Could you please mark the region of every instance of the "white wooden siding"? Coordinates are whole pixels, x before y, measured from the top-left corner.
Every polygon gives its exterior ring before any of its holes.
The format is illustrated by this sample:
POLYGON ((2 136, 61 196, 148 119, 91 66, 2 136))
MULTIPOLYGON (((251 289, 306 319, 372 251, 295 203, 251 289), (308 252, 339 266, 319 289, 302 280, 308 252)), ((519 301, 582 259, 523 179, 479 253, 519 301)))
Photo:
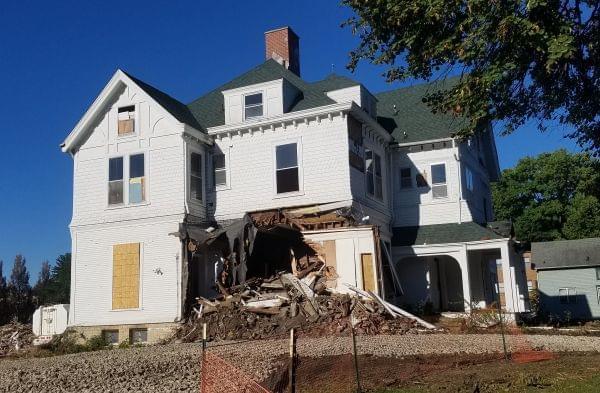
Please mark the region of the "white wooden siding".
POLYGON ((214 213, 216 220, 241 217, 245 212, 293 206, 351 200, 348 158, 348 142, 346 120, 338 115, 329 120, 325 118, 319 122, 312 120, 309 124, 298 123, 296 127, 289 125, 284 129, 278 125, 274 130, 266 129, 262 132, 246 133, 215 140, 216 145, 223 151, 229 150, 230 164, 227 168, 230 172, 230 184, 228 188, 216 191, 214 213), (302 174, 301 193, 289 196, 276 195, 274 177, 274 145, 293 142, 301 143, 301 153, 299 157, 302 174))
POLYGON ((180 294, 179 280, 181 267, 180 262, 181 244, 178 238, 167 234, 176 231, 183 217, 175 216, 165 220, 140 220, 127 224, 115 224, 94 226, 73 231, 73 252, 74 258, 72 268, 73 285, 71 298, 70 325, 128 324, 139 323, 172 322, 176 320, 179 312, 180 294), (113 245, 123 243, 140 243, 140 305, 139 309, 112 311, 112 262, 113 245))

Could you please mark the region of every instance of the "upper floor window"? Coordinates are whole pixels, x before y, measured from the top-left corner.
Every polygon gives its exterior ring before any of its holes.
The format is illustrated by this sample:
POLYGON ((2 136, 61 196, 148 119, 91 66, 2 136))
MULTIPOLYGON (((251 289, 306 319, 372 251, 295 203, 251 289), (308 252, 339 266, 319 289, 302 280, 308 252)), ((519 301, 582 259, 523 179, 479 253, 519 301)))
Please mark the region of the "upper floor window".
POLYGON ((135 132, 135 105, 130 105, 132 106, 127 106, 118 108, 118 135, 121 136, 131 134, 135 132))
POLYGON ((473 173, 470 168, 466 167, 465 170, 465 182, 467 190, 472 191, 474 190, 474 177, 473 173))
POLYGON ((432 192, 433 198, 443 198, 447 197, 446 170, 445 164, 436 164, 431 166, 431 174, 432 192))
POLYGON ((214 179, 213 177, 215 187, 222 186, 227 186, 227 179, 226 166, 225 155, 222 153, 218 153, 213 155, 213 159, 214 179))
POLYGON ((124 200, 123 193, 123 157, 109 158, 109 164, 108 201, 109 205, 122 204, 124 200))
POLYGON ((139 203, 145 201, 145 163, 144 154, 137 154, 129 157, 129 203, 139 203))
POLYGON ((123 204, 126 200, 125 190, 127 193, 127 199, 130 204, 140 203, 146 201, 146 194, 145 190, 146 186, 145 173, 145 162, 144 153, 129 156, 128 163, 129 177, 125 178, 126 169, 124 166, 125 162, 124 157, 114 157, 109 159, 108 194, 108 205, 123 204), (125 180, 129 183, 126 191, 124 188, 125 180))
POLYGON ((202 155, 194 152, 190 153, 190 198, 194 200, 201 201, 203 200, 202 173, 202 155))
POLYGON ((576 288, 559 288, 559 300, 561 304, 572 304, 577 302, 577 293, 575 289, 576 288))
POLYGON ((401 168, 400 171, 400 187, 401 189, 412 188, 412 172, 410 167, 406 168, 401 168))
POLYGON ((299 191, 299 172, 297 143, 290 143, 276 146, 276 190, 278 194, 299 191))
POLYGON ((249 119, 263 116, 263 97, 262 93, 255 93, 244 96, 244 111, 245 119, 249 119))
POLYGON ((368 149, 365 149, 365 163, 367 179, 367 193, 379 199, 383 199, 383 189, 382 174, 381 159, 379 155, 368 149))

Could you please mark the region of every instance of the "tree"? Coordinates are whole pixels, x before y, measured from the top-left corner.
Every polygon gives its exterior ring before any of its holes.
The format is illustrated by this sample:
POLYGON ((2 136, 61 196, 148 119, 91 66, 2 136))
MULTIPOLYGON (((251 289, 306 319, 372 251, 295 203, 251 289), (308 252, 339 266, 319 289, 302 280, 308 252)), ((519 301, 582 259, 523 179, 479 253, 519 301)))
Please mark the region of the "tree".
POLYGON ((8 299, 7 284, 6 279, 3 274, 3 262, 4 261, 0 260, 0 325, 1 325, 9 321, 10 311, 8 305, 8 299))
POLYGON ((55 266, 52 267, 52 269, 50 281, 47 287, 47 302, 53 304, 62 304, 69 303, 70 299, 71 266, 71 253, 66 253, 57 257, 55 266))
POLYGON ((12 309, 12 315, 22 322, 27 322, 30 318, 33 311, 33 307, 31 295, 31 287, 29 283, 29 273, 26 266, 26 260, 22 255, 18 254, 15 258, 8 286, 9 296, 9 303, 12 309))
POLYGON ((569 136, 594 154, 600 154, 600 42, 600 2, 591 0, 505 0, 501 1, 479 0, 464 1, 412 0, 342 0, 356 13, 342 25, 349 26, 360 39, 358 47, 350 53, 349 69, 354 71, 361 60, 385 66, 387 81, 401 81, 407 78, 430 79, 435 76, 445 79, 448 74, 460 73, 461 77, 456 83, 428 94, 424 99, 434 111, 464 115, 468 120, 457 136, 467 137, 492 121, 503 121, 505 133, 509 133, 529 120, 536 120, 540 130, 545 130, 550 119, 574 128, 569 136))
POLYGON ((51 274, 50 265, 47 260, 42 263, 37 282, 33 289, 33 293, 35 297, 37 305, 43 305, 47 303, 48 297, 48 286, 51 281, 51 274))
POLYGON ((600 237, 600 161, 584 153, 571 154, 564 150, 559 150, 552 153, 545 153, 533 158, 522 158, 514 168, 504 170, 501 179, 492 188, 494 209, 497 219, 513 220, 517 238, 524 241, 542 241, 562 239, 574 239, 588 237, 600 237))

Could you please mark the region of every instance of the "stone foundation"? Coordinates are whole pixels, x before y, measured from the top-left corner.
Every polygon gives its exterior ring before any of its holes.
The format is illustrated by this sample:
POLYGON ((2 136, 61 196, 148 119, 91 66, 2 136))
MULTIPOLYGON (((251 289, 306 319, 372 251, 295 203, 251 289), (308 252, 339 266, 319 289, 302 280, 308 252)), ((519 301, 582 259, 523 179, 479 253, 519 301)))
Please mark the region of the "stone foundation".
POLYGON ((130 339, 131 330, 146 330, 147 334, 147 340, 143 343, 153 344, 158 343, 163 340, 171 337, 179 324, 177 323, 155 323, 151 324, 139 324, 117 325, 80 326, 73 326, 68 328, 80 334, 79 341, 84 342, 92 337, 100 335, 107 331, 118 332, 118 342, 120 343, 130 339))

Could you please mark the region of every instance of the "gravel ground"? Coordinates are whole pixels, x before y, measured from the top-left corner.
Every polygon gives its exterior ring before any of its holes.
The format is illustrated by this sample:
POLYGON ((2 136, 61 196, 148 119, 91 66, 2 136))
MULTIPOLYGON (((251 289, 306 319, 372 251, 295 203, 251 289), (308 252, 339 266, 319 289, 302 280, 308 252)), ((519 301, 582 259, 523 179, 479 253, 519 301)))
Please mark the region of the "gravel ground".
MULTIPOLYGON (((117 349, 53 357, 10 360, 0 360, 0 392, 139 392, 197 392, 199 383, 199 363, 202 348, 197 344, 173 344, 169 345, 129 349, 117 349)), ((365 336, 356 338, 360 354, 373 354, 384 357, 399 357, 411 355, 464 353, 488 353, 502 351, 501 337, 495 334, 467 335, 439 334, 388 336, 365 336)), ((288 351, 287 340, 264 340, 239 343, 224 343, 212 345, 210 350, 243 369, 260 380, 264 378, 275 367, 274 360, 288 351)), ((508 343, 511 350, 542 349, 558 352, 573 351, 600 352, 600 337, 528 335, 524 336, 509 336, 508 343)), ((350 337, 328 337, 324 338, 299 338, 297 348, 300 357, 318 357, 350 353, 352 343, 350 337)))

